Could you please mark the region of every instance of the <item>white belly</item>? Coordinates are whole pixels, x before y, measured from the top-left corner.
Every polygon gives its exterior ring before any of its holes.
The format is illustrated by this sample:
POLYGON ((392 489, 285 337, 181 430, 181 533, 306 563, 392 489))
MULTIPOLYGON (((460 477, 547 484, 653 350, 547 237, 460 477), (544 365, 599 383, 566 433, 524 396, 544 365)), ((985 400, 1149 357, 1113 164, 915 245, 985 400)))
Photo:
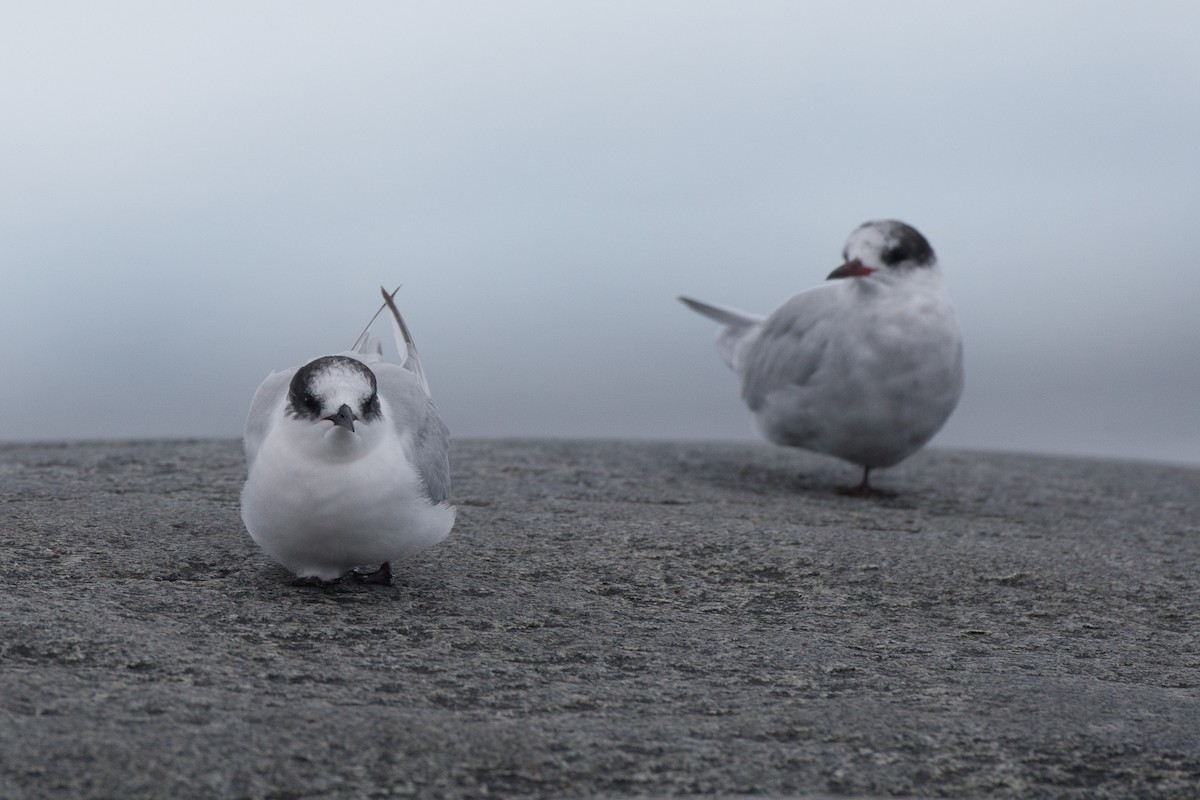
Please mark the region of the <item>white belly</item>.
POLYGON ((242 518, 251 536, 270 556, 300 576, 332 580, 357 566, 377 566, 384 562, 407 557, 444 539, 453 525, 456 510, 447 504, 432 505, 416 472, 406 461, 400 448, 379 447, 355 461, 324 464, 268 438, 255 461, 242 494, 242 518))

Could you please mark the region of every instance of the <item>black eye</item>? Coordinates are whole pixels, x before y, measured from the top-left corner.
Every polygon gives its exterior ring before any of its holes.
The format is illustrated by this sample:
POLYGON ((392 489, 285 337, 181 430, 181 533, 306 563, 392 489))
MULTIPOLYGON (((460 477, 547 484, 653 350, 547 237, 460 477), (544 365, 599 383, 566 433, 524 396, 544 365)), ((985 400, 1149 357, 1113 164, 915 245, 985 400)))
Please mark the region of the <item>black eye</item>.
POLYGON ((881 255, 882 262, 890 266, 896 264, 909 258, 910 254, 904 246, 901 245, 884 250, 881 255))
POLYGON ((318 414, 321 410, 321 403, 314 395, 309 392, 305 392, 302 401, 304 408, 308 411, 314 414, 318 414))
POLYGON ((362 414, 364 418, 370 419, 378 416, 381 412, 379 399, 377 394, 373 394, 362 404, 362 414))

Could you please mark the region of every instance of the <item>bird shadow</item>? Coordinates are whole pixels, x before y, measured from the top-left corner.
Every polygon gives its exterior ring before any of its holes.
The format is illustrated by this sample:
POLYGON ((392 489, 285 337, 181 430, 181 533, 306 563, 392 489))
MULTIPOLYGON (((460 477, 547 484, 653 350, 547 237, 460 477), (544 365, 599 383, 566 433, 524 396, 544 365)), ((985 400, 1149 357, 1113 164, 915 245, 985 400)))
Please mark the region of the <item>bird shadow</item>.
POLYGON ((855 485, 857 468, 849 468, 837 461, 803 453, 765 451, 748 455, 744 451, 737 453, 709 453, 704 457, 689 461, 682 465, 685 472, 698 482, 725 492, 770 497, 801 495, 837 503, 879 503, 905 506, 909 504, 902 495, 890 491, 886 482, 880 487, 883 491, 866 496, 848 496, 840 491, 855 485))

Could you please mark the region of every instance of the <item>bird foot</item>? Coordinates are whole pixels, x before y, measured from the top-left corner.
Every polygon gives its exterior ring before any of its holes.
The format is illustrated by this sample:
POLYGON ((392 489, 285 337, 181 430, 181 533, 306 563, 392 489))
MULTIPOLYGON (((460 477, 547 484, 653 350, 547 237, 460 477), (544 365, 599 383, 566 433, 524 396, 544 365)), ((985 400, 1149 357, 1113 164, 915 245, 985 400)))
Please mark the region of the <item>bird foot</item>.
POLYGON ((299 577, 292 581, 291 585, 297 587, 306 587, 327 588, 332 587, 340 583, 348 582, 356 584, 375 584, 393 586, 393 578, 389 562, 384 562, 378 569, 368 572, 352 571, 341 577, 331 580, 325 580, 315 576, 299 577))
POLYGON ((366 584, 375 584, 389 586, 393 585, 393 578, 390 566, 390 562, 384 562, 379 568, 371 572, 364 573, 360 572, 354 572, 350 573, 350 577, 355 583, 366 584))
POLYGON ((861 481, 857 486, 838 488, 837 493, 843 496, 850 496, 866 498, 872 497, 889 498, 893 498, 898 495, 892 491, 878 489, 871 486, 869 480, 870 467, 865 467, 861 481))

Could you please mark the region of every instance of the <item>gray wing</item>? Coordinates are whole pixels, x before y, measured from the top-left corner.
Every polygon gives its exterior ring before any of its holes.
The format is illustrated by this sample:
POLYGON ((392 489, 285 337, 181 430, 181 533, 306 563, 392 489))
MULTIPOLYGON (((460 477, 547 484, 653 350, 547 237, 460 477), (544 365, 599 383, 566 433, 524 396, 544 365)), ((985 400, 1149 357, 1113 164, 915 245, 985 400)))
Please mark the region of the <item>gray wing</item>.
POLYGON ((751 410, 759 411, 769 393, 784 387, 806 384, 821 365, 828 344, 827 321, 837 313, 837 286, 823 285, 793 297, 765 320, 756 339, 745 354, 742 396, 751 410))
POLYGON ((255 392, 247 417, 244 430, 243 447, 248 466, 252 465, 259 449, 271 426, 275 412, 283 402, 296 369, 271 372, 255 392))
POLYGON ((377 390, 390 409, 392 418, 390 422, 408 445, 407 456, 424 483, 434 504, 444 502, 448 499, 450 488, 449 453, 449 433, 442 421, 433 402, 425 392, 423 381, 409 369, 385 362, 369 364, 377 376, 377 390))

